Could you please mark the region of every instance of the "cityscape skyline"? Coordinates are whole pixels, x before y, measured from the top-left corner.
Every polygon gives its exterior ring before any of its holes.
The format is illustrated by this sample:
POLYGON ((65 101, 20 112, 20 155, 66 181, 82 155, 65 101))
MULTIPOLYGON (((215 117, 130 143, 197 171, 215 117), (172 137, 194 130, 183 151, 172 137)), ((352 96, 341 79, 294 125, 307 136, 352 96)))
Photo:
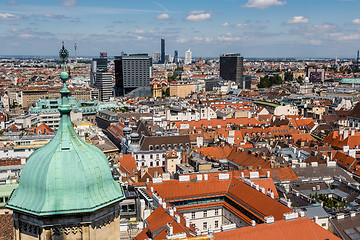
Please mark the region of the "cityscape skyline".
POLYGON ((188 2, 145 1, 127 2, 109 2, 104 6, 95 1, 68 0, 56 1, 36 1, 29 5, 24 0, 11 0, 1 3, 0 26, 4 29, 4 33, 0 38, 3 43, 0 48, 0 55, 54 55, 53 50, 59 41, 65 41, 73 56, 70 46, 77 40, 77 56, 96 56, 99 51, 105 51, 111 56, 119 55, 123 51, 127 53, 148 53, 160 51, 159 40, 163 37, 166 41, 166 53, 172 53, 177 49, 180 57, 184 57, 186 50, 191 48, 195 57, 214 57, 224 53, 239 52, 246 57, 315 57, 355 57, 360 44, 356 43, 360 40, 360 15, 356 10, 360 5, 359 1, 334 0, 330 1, 293 1, 267 0, 217 1, 206 5, 204 1, 188 2))

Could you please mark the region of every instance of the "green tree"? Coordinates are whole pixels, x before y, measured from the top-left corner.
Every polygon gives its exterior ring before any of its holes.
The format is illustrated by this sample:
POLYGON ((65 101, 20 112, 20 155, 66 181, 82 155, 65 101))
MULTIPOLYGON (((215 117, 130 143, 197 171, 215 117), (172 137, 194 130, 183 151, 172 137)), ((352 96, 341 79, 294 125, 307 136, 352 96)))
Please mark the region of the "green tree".
POLYGON ((162 96, 165 97, 169 97, 170 95, 170 88, 168 88, 170 87, 166 88, 166 90, 162 90, 162 96))
POLYGON ((289 71, 285 72, 285 74, 284 78, 285 82, 291 82, 293 79, 293 73, 291 72, 287 72, 289 71))
POLYGON ((283 81, 279 75, 271 76, 266 75, 266 76, 260 79, 260 83, 258 84, 258 88, 268 88, 275 85, 279 85, 283 83, 283 81))

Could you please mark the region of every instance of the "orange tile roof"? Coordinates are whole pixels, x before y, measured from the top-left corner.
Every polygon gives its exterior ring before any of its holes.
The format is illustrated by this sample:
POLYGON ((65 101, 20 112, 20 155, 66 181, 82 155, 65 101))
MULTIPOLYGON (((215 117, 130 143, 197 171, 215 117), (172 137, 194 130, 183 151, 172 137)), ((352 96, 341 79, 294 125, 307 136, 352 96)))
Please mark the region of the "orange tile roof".
POLYGON ((228 195, 239 201, 248 208, 253 210, 252 212, 260 214, 260 218, 267 216, 273 216, 275 220, 279 220, 283 219, 283 214, 291 211, 291 209, 285 206, 279 202, 269 197, 255 189, 251 187, 237 179, 233 178, 230 184, 228 191, 228 195))
MULTIPOLYGON (((185 226, 185 222, 184 218, 180 218, 180 224, 175 221, 174 218, 167 213, 166 210, 160 206, 154 210, 149 217, 145 220, 148 224, 147 228, 145 229, 134 238, 137 240, 141 240, 151 238, 154 240, 157 240, 166 239, 166 235, 167 231, 166 224, 170 223, 172 225, 173 229, 173 234, 181 233, 185 232, 187 237, 191 236, 188 231, 194 232, 194 228, 186 228, 185 226), (166 227, 158 232, 156 231, 164 227, 165 226, 166 227)), ((175 213, 182 217, 178 214, 180 213, 175 213)))
POLYGON ((251 239, 252 240, 261 240, 265 239, 270 240, 289 239, 294 240, 320 240, 318 239, 341 240, 333 234, 307 218, 302 218, 288 221, 284 220, 276 221, 272 224, 259 224, 254 228, 251 226, 241 228, 231 231, 214 233, 214 238, 217 240, 226 240, 230 239, 245 240, 251 239))
POLYGON ((117 160, 119 164, 119 168, 125 173, 129 174, 133 173, 137 171, 137 167, 136 165, 135 158, 130 154, 124 154, 122 158, 118 159, 115 160, 117 160))
POLYGON ((259 156, 256 156, 248 151, 243 151, 237 148, 233 148, 231 152, 228 157, 229 160, 241 166, 246 169, 250 167, 254 169, 259 168, 257 167, 266 168, 270 168, 270 162, 263 158, 259 156))
POLYGON ((195 150, 196 152, 204 156, 209 156, 216 159, 226 159, 230 153, 232 149, 232 147, 230 146, 226 146, 224 147, 213 147, 195 148, 195 150))
POLYGON ((355 171, 357 166, 360 164, 360 162, 354 158, 350 156, 347 156, 347 154, 339 151, 337 151, 334 157, 334 159, 337 163, 339 165, 347 170, 351 172, 355 171))
POLYGON ((341 149, 345 146, 349 146, 350 149, 354 149, 355 148, 360 147, 360 135, 355 135, 353 136, 349 136, 340 142, 336 147, 341 148, 341 149))
POLYGON ((173 180, 165 181, 161 184, 153 184, 152 182, 148 184, 149 188, 153 187, 154 191, 155 191, 163 198, 167 200, 171 200, 175 199, 195 197, 212 195, 221 194, 225 194, 229 185, 230 180, 219 180, 209 179, 208 181, 190 182, 180 182, 177 180, 173 180))

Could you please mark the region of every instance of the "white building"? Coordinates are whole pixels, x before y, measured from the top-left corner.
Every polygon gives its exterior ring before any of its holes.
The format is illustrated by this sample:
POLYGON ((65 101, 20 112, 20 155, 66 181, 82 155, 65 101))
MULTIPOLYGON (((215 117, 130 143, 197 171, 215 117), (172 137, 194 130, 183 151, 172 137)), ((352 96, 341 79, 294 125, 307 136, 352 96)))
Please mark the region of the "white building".
MULTIPOLYGON (((155 150, 151 151, 142 151, 134 152, 133 154, 137 166, 137 170, 139 170, 143 167, 165 167, 166 163, 166 152, 169 150, 155 150)), ((178 160, 181 161, 182 154, 182 150, 176 150, 176 153, 178 157, 178 160)))
POLYGON ((185 54, 185 58, 184 63, 187 64, 191 64, 192 60, 192 51, 191 53, 190 49, 186 51, 185 54))
POLYGON ((188 109, 180 111, 175 111, 169 110, 171 109, 166 110, 166 120, 169 121, 198 121, 204 119, 213 119, 217 118, 217 115, 215 111, 210 107, 201 107, 203 108, 195 109, 188 109))
POLYGON ((283 105, 285 106, 279 106, 275 108, 274 113, 275 116, 288 115, 297 115, 299 114, 299 110, 298 110, 297 106, 287 105, 283 105))

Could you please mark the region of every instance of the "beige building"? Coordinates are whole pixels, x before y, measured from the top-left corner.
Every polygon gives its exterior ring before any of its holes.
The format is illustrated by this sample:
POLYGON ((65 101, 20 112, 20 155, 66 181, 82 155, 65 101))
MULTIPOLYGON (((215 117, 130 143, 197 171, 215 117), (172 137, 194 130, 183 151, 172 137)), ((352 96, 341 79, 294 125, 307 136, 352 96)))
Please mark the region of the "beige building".
MULTIPOLYGON (((49 99, 60 98, 60 94, 59 92, 60 88, 52 89, 43 89, 35 88, 33 89, 24 89, 22 92, 22 105, 23 107, 27 107, 35 102, 40 99, 49 99)), ((78 88, 74 89, 70 89, 72 97, 73 96, 75 96, 76 100, 90 100, 92 99, 92 95, 94 95, 94 91, 92 91, 92 89, 81 88, 78 88)))
POLYGON ((170 85, 170 96, 174 96, 178 97, 183 98, 187 97, 188 95, 194 92, 201 92, 205 91, 205 85, 204 81, 179 81, 175 82, 171 82, 170 85))
POLYGON ((167 151, 165 157, 165 166, 166 172, 172 173, 172 174, 176 172, 176 165, 181 163, 181 159, 178 155, 176 151, 167 151))

